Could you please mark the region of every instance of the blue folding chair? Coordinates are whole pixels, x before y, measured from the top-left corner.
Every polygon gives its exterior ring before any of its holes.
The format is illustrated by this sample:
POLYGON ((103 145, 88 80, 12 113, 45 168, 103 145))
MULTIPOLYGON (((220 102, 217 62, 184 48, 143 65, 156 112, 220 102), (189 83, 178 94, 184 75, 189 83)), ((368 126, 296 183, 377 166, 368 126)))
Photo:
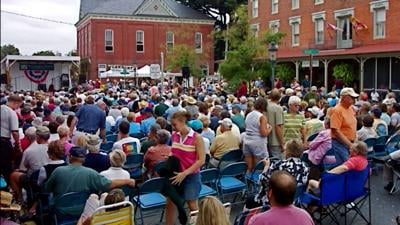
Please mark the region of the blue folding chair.
POLYGON ((249 185, 250 187, 251 185, 251 192, 254 193, 258 191, 257 189, 259 180, 259 177, 262 172, 263 171, 265 166, 264 161, 259 161, 256 165, 254 169, 253 170, 250 174, 246 174, 246 178, 249 185))
POLYGON ((210 160, 211 158, 210 154, 205 154, 205 162, 203 166, 200 168, 203 170, 210 168, 209 167, 210 160))
POLYGON ((132 133, 128 135, 131 137, 136 138, 140 140, 142 138, 146 136, 142 133, 132 133))
POLYGON ((86 192, 70 192, 72 193, 67 193, 59 197, 54 200, 54 221, 56 225, 75 225, 79 219, 84 209, 85 205, 90 193, 86 192))
POLYGON ((368 152, 367 157, 368 161, 372 168, 373 161, 372 160, 373 156, 374 158, 375 156, 373 148, 376 144, 376 140, 378 139, 375 138, 369 138, 363 141, 366 143, 366 144, 368 148, 368 152))
POLYGON ((400 134, 395 134, 391 136, 387 141, 385 148, 386 154, 389 154, 399 149, 400 138, 400 134))
POLYGON ((233 162, 237 162, 242 160, 243 156, 243 151, 239 149, 235 150, 233 150, 226 153, 222 156, 218 163, 217 168, 220 169, 233 162))
POLYGON ((207 196, 214 195, 214 196, 218 194, 216 190, 216 183, 218 179, 219 174, 219 170, 215 168, 209 168, 211 169, 207 169, 200 171, 201 179, 202 182, 200 194, 199 198, 202 198, 207 196))
MULTIPOLYGON (((224 203, 224 196, 234 194, 241 193, 243 198, 247 193, 247 185, 245 175, 247 168, 247 166, 245 162, 235 162, 237 163, 232 163, 220 170, 220 177, 217 182, 218 192, 220 198, 224 203)), ((231 202, 235 202, 236 196, 235 194, 235 199, 231 202)))
POLYGON ((248 210, 242 212, 238 215, 236 217, 234 223, 234 225, 248 225, 251 218, 256 215, 260 213, 264 212, 270 209, 270 208, 267 204, 266 206, 262 206, 248 210))
POLYGON ((113 146, 114 142, 105 142, 107 143, 102 143, 100 146, 100 151, 108 154, 109 153, 112 151, 113 146))
MULTIPOLYGON (((161 193, 164 187, 165 183, 165 178, 153 178, 146 181, 140 186, 138 191, 138 195, 134 196, 132 200, 135 205, 135 213, 140 210, 140 217, 142 225, 144 224, 144 217, 143 212, 145 211, 157 209, 162 209, 162 215, 161 213, 160 223, 162 220, 166 203, 166 199, 161 193)), ((135 215, 135 220, 137 218, 135 215)))
POLYGON ((116 142, 118 138, 118 135, 116 134, 110 134, 112 135, 107 135, 106 137, 106 141, 109 142, 116 142))
POLYGON ((386 154, 386 149, 385 151, 386 145, 386 141, 387 141, 389 137, 387 136, 381 136, 376 139, 376 142, 373 148, 375 157, 385 156, 386 154))
POLYGON ((142 171, 143 164, 144 159, 144 155, 140 153, 141 154, 130 154, 126 156, 126 161, 123 167, 126 170, 130 173, 130 177, 133 179, 142 179, 143 172, 142 171))

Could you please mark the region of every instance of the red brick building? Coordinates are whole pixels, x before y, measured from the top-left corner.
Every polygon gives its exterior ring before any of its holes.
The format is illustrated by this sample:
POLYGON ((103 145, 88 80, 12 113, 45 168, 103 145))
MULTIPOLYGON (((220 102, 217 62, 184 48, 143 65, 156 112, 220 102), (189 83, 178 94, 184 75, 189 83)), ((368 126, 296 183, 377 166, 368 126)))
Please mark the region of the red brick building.
POLYGON ((347 63, 353 66, 355 73, 355 86, 362 90, 369 90, 374 88, 385 90, 389 88, 400 91, 400 24, 400 1, 396 0, 249 0, 248 4, 250 23, 256 34, 267 30, 278 31, 286 33, 277 53, 278 62, 288 62, 295 67, 297 78, 301 80, 305 74, 309 74, 309 56, 304 54, 304 49, 318 49, 319 53, 314 56, 313 69, 313 83, 322 86, 331 87, 333 82, 332 72, 333 66, 339 63, 347 63))
MULTIPOLYGON (((151 64, 161 64, 160 53, 164 52, 164 58, 173 51, 175 45, 185 44, 193 47, 198 57, 198 64, 206 75, 214 73, 213 38, 211 34, 213 30, 214 21, 209 17, 172 0, 81 0, 79 21, 76 23, 78 52, 83 62, 86 62, 87 79, 96 79, 100 73, 111 68, 126 68, 129 72, 136 68, 151 64)), ((165 69, 169 62, 165 60, 165 69)))

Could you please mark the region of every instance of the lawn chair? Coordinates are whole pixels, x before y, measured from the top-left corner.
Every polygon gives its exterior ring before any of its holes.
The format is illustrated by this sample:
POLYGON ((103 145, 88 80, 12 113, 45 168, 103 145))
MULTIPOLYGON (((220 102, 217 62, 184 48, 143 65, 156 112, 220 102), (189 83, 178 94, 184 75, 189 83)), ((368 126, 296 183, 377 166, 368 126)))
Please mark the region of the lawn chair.
POLYGON ((142 138, 146 136, 142 133, 132 133, 128 135, 131 137, 136 138, 140 140, 142 138))
POLYGON ((200 194, 199 198, 201 198, 212 195, 218 195, 218 193, 216 189, 216 183, 218 179, 219 174, 219 170, 215 168, 209 168, 211 169, 207 169, 200 171, 201 179, 202 182, 200 194))
POLYGON ((247 183, 245 177, 247 166, 245 162, 235 162, 237 163, 232 163, 220 170, 220 177, 217 182, 218 192, 220 199, 224 202, 224 195, 236 194, 234 199, 232 202, 236 203, 235 201, 237 193, 241 193, 244 198, 247 192, 247 183))
POLYGON ((75 225, 78 221, 84 209, 85 205, 90 193, 86 192, 70 192, 72 193, 67 193, 59 197, 54 200, 54 221, 56 225, 75 225))
POLYGON ((389 137, 387 136, 381 136, 376 139, 376 142, 373 148, 374 152, 374 156, 377 157, 383 156, 386 155, 385 147, 386 145, 386 141, 387 141, 389 137))
POLYGON ((146 181, 139 187, 139 192, 137 196, 133 197, 133 202, 135 205, 135 215, 139 208, 140 217, 142 225, 144 224, 144 217, 143 212, 145 211, 157 209, 162 209, 162 213, 160 219, 160 223, 162 220, 166 203, 166 199, 161 193, 164 187, 165 183, 165 178, 153 178, 146 181))
POLYGON ((110 205, 108 205, 97 208, 92 217, 90 225, 102 225, 106 224, 111 225, 134 225, 134 219, 133 215, 134 215, 132 202, 127 201, 122 201, 124 202, 117 203, 110 205))

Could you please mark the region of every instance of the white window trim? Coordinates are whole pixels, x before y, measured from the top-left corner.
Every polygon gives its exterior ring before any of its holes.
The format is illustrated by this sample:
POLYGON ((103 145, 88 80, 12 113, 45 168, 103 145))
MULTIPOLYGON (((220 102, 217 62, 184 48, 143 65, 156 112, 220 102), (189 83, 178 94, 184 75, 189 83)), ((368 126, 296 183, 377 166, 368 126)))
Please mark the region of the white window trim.
POLYGON ((279 33, 280 24, 280 20, 271 20, 273 21, 269 21, 269 28, 272 32, 272 28, 275 24, 277 26, 278 30, 279 33))
POLYGON ((104 47, 105 52, 114 52, 114 34, 113 29, 105 29, 104 36, 105 34, 104 47), (106 50, 107 45, 106 44, 106 33, 109 31, 111 31, 111 44, 112 50, 106 50))
POLYGON ((251 1, 252 7, 252 16, 253 18, 257 18, 259 13, 259 0, 253 0, 251 1), (257 1, 257 8, 254 7, 254 1, 257 1), (254 13, 255 12, 257 13, 254 13))
POLYGON ((319 5, 324 3, 324 0, 318 0, 320 1, 316 0, 314 2, 315 5, 319 5))
MULTIPOLYGON (((389 1, 387 0, 381 0, 377 1, 374 1, 369 3, 370 5, 370 12, 372 13, 373 19, 373 39, 376 40, 381 39, 385 39, 386 35, 386 29, 383 36, 376 36, 376 25, 375 27, 376 21, 376 10, 384 8, 382 9, 385 9, 387 11, 389 8, 389 1)), ((385 11, 385 13, 385 30, 386 28, 386 20, 387 16, 385 11)))
POLYGON ((254 23, 256 24, 251 24, 250 27, 251 31, 255 31, 254 33, 255 37, 258 37, 260 29, 260 24, 258 23, 254 23))
POLYGON ((195 52, 198 53, 202 53, 203 51, 202 52, 203 48, 203 36, 201 32, 196 32, 195 35, 195 52), (200 48, 201 49, 197 48, 196 43, 196 37, 199 33, 200 35, 200 48))
POLYGON ((278 14, 279 12, 279 0, 275 0, 271 0, 271 9, 271 14, 278 14), (273 11, 272 9, 273 9, 272 5, 273 6, 274 1, 278 2, 277 3, 276 11, 273 11))
POLYGON ((318 12, 312 13, 312 20, 314 23, 316 19, 320 19, 321 17, 324 21, 325 20, 326 12, 324 11, 320 11, 322 12, 318 12))
POLYGON ((338 17, 347 16, 353 16, 354 14, 354 7, 350 8, 342 9, 334 11, 334 16, 336 20, 338 17))
POLYGON ((300 30, 301 20, 301 16, 295 16, 293 17, 289 17, 289 23, 291 26, 291 39, 292 47, 295 47, 300 45, 300 30), (293 25, 294 23, 298 23, 299 27, 299 43, 295 44, 294 42, 293 25))
POLYGON ((377 8, 381 8, 384 7, 387 11, 389 8, 389 1, 387 0, 377 0, 379 1, 374 1, 369 3, 370 5, 370 12, 375 12, 373 11, 377 8))
POLYGON ((135 34, 136 34, 135 39, 135 47, 136 49, 135 49, 137 53, 144 53, 145 51, 145 34, 143 30, 137 30, 135 34), (143 35, 142 36, 143 41, 142 39, 143 51, 139 51, 137 50, 138 43, 137 36, 140 31, 143 35))
POLYGON ((374 10, 372 14, 373 14, 373 38, 374 40, 385 39, 386 37, 386 18, 387 18, 386 14, 386 10, 382 7, 383 8, 374 8, 374 10), (376 25, 376 21, 377 17, 376 16, 377 10, 381 10, 379 9, 384 10, 385 10, 385 17, 384 32, 382 36, 377 36, 376 33, 376 29, 377 29, 376 25))
POLYGON ((291 5, 292 3, 291 7, 292 5, 291 9, 294 10, 301 8, 300 7, 300 0, 291 0, 291 5), (298 4, 297 7, 293 7, 293 1, 297 1, 298 4))
POLYGON ((323 37, 322 41, 318 42, 317 41, 318 38, 316 37, 318 36, 317 31, 317 20, 322 20, 324 24, 325 23, 325 21, 324 17, 320 17, 313 19, 314 25, 314 34, 315 44, 320 45, 324 44, 325 40, 325 34, 324 27, 325 27, 323 24, 323 28, 322 31, 323 37))
POLYGON ((166 34, 166 51, 168 52, 172 52, 174 47, 174 38, 175 40, 174 32, 170 31, 169 30, 166 34), (168 39, 168 34, 171 33, 172 35, 172 50, 170 51, 168 51, 168 42, 169 44, 168 39))

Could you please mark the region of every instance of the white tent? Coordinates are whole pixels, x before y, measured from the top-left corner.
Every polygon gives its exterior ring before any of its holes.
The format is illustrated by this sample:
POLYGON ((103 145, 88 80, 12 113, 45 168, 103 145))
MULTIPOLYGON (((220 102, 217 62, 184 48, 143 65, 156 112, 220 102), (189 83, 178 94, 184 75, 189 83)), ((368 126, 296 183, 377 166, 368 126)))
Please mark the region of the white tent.
MULTIPOLYGON (((150 66, 148 65, 146 65, 136 71, 136 75, 138 78, 140 77, 144 78, 142 77, 150 77, 150 66)), ((127 77, 133 78, 135 77, 135 73, 134 71, 130 71, 130 72, 127 77)))

